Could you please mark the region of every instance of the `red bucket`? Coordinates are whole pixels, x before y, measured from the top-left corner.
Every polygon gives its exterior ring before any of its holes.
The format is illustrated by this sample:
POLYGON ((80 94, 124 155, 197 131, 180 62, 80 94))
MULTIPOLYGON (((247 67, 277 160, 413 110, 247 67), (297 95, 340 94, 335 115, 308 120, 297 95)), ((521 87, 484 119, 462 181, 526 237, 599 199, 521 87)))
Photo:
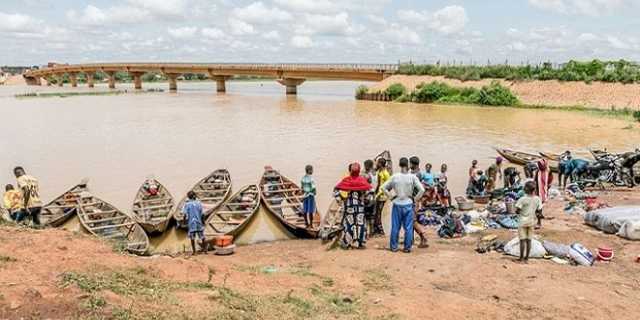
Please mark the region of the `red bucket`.
POLYGON ((220 247, 226 247, 232 244, 233 242, 233 236, 221 235, 223 236, 216 236, 214 242, 215 246, 220 247))
POLYGON ((608 262, 612 260, 614 256, 614 252, 612 248, 602 246, 597 248, 597 257, 599 261, 601 261, 608 262))

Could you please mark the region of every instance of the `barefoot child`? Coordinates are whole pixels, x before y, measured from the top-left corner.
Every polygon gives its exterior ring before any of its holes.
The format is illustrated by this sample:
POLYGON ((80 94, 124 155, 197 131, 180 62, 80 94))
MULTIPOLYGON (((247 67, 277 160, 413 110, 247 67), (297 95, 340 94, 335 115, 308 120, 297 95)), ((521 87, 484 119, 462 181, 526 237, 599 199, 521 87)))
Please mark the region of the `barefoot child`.
POLYGON ((205 242, 204 231, 203 210, 201 202, 197 198, 196 193, 190 190, 187 195, 188 199, 182 210, 188 225, 188 236, 190 240, 193 254, 196 255, 197 253, 195 243, 196 236, 202 241, 201 248, 202 252, 206 254, 206 244, 205 242))
POLYGON ((515 205, 519 220, 519 225, 518 232, 520 243, 520 257, 518 261, 523 262, 527 262, 529 257, 536 215, 541 214, 542 210, 542 202, 540 198, 535 195, 536 187, 534 181, 529 181, 524 185, 525 196, 519 199, 515 205))
POLYGON ((303 200, 303 212, 305 224, 307 228, 312 227, 313 223, 313 217, 315 213, 316 209, 315 197, 317 192, 316 189, 316 185, 312 175, 313 175, 313 166, 307 165, 305 168, 305 174, 301 180, 301 187, 304 193, 303 200))

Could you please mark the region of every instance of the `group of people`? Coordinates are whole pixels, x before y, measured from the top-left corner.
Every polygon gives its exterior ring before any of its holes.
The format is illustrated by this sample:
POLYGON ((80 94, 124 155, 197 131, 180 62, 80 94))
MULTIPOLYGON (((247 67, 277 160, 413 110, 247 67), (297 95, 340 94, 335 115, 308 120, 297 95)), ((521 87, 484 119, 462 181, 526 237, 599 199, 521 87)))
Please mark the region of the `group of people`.
MULTIPOLYGON (((385 236, 382 220, 382 212, 387 201, 392 201, 392 219, 390 237, 390 249, 395 252, 399 250, 399 234, 404 228, 404 252, 411 252, 413 244, 413 234, 416 230, 421 239, 419 246, 424 248, 428 246, 425 228, 416 221, 415 217, 418 209, 423 206, 439 204, 449 207, 451 202, 451 196, 447 187, 447 165, 443 164, 438 175, 431 173, 432 165, 427 163, 423 172, 420 168, 420 159, 416 156, 409 158, 401 158, 399 164, 401 171, 392 175, 388 167, 386 159, 380 158, 374 163, 373 159, 364 161, 364 171, 358 162, 348 165, 349 174, 334 187, 334 195, 337 201, 343 205, 342 232, 340 243, 343 248, 350 248, 365 249, 367 237, 385 236)), ((309 194, 305 189, 305 195, 309 194)))
POLYGON ((38 226, 41 224, 40 219, 40 215, 43 205, 40 196, 39 183, 37 179, 30 175, 26 174, 24 168, 15 166, 14 171, 17 187, 12 184, 5 185, 5 192, 3 198, 4 207, 8 211, 10 218, 18 223, 22 223, 31 220, 34 226, 38 226))
MULTIPOLYGON (((502 165, 503 161, 503 157, 497 157, 494 163, 491 164, 486 171, 478 169, 478 161, 473 159, 471 166, 468 171, 469 179, 468 187, 467 187, 466 192, 469 197, 482 197, 490 194, 498 187, 498 181, 503 179, 502 165)), ((515 185, 516 181, 512 171, 508 172, 505 169, 504 178, 504 183, 505 187, 508 185, 515 185), (507 179, 507 175, 509 172, 509 179, 507 179)))

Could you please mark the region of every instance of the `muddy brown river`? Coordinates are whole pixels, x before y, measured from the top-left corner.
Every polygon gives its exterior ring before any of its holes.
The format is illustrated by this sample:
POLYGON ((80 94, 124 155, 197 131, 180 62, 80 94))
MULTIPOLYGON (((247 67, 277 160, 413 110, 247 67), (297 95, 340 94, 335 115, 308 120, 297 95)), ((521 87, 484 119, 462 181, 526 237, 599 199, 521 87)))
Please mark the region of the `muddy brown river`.
MULTIPOLYGON (((217 168, 229 168, 235 190, 246 184, 257 183, 265 165, 271 165, 297 182, 303 174, 305 164, 314 164, 319 191, 319 209, 324 213, 330 201, 332 187, 345 172, 349 162, 369 159, 385 149, 390 150, 395 161, 401 156, 416 155, 438 168, 445 161, 449 166, 450 188, 455 196, 464 192, 468 164, 474 159, 479 160, 481 168, 487 167, 496 155, 493 148, 498 146, 532 152, 541 151, 560 152, 566 149, 584 152, 590 147, 606 147, 611 151, 623 151, 637 147, 640 140, 640 129, 631 122, 578 112, 459 106, 438 106, 354 101, 353 92, 359 83, 310 81, 300 86, 298 97, 285 97, 283 86, 271 81, 259 82, 229 82, 226 94, 216 94, 213 83, 179 83, 179 93, 166 92, 58 98, 14 98, 16 93, 69 91, 73 88, 10 86, 0 87, 0 183, 15 183, 11 168, 20 164, 40 180, 42 197, 48 201, 85 177, 90 178, 90 187, 95 194, 128 213, 138 187, 146 177, 153 176, 166 185, 176 198, 180 198, 197 181, 217 168)), ((262 212, 240 238, 240 243, 285 239, 290 236, 268 215, 262 212)), ((151 239, 158 251, 180 251, 184 243, 184 234, 172 230, 163 236, 151 239)), ((145 88, 166 88, 167 84, 144 84, 145 88)), ((119 84, 119 89, 131 89, 131 85, 119 84)), ((89 91, 86 87, 72 91, 89 91)), ((101 86, 93 90, 107 90, 101 86)))

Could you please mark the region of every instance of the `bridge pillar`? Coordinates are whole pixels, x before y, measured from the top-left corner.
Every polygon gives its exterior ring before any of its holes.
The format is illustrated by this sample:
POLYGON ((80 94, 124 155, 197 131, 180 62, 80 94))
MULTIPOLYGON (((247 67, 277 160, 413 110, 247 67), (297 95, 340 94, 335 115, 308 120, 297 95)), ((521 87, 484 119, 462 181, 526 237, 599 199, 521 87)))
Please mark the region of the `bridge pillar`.
POLYGON ((89 88, 94 88, 94 78, 95 74, 92 72, 85 72, 85 76, 87 81, 87 84, 89 88))
POLYGON ((108 85, 109 89, 115 89, 116 80, 115 76, 115 72, 113 71, 108 71, 104 73, 106 73, 108 77, 108 85))
POLYGON ((69 72, 69 76, 70 82, 72 87, 77 87, 77 73, 75 72, 71 72, 70 74, 69 72))
POLYGON ((51 83, 49 79, 50 78, 44 77, 41 78, 41 84, 43 80, 46 84, 46 86, 51 86, 51 83))
POLYGON ((141 72, 130 72, 130 74, 133 78, 134 82, 134 88, 137 90, 141 90, 142 88, 142 75, 145 73, 141 72))
POLYGON ((231 78, 231 76, 219 75, 217 75, 210 73, 210 78, 215 81, 216 81, 216 84, 217 92, 222 93, 226 92, 226 81, 231 78))
POLYGON ((172 92, 176 92, 177 90, 177 77, 180 75, 176 73, 167 73, 166 75, 169 81, 169 91, 172 92))
POLYGON ((286 87, 286 94, 289 95, 297 95, 297 87, 305 81, 305 79, 288 78, 285 78, 277 80, 278 82, 286 87))
POLYGON ((56 80, 57 84, 59 87, 63 87, 63 74, 59 74, 57 75, 56 76, 56 80))

